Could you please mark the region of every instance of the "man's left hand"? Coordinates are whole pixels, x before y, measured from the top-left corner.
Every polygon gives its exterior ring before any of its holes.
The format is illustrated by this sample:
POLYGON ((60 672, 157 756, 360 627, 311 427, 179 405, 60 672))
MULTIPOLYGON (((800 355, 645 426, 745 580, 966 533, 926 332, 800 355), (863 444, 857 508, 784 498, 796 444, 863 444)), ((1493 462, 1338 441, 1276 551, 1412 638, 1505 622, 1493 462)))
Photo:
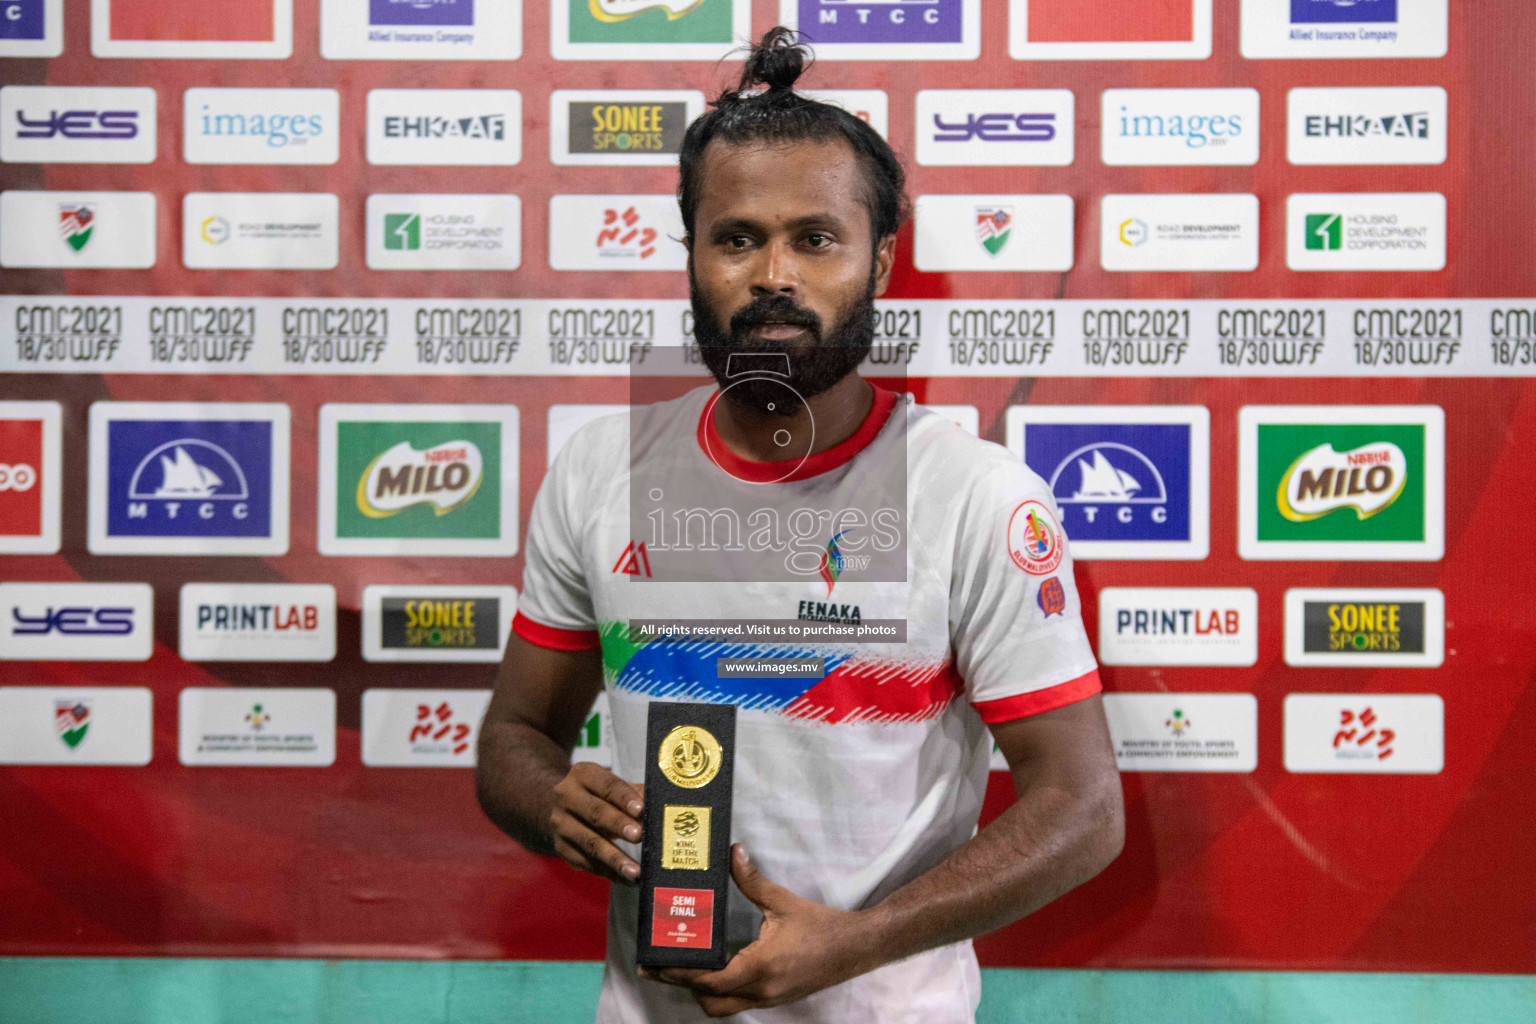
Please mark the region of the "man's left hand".
POLYGON ((783 1005, 849 979, 877 966, 867 918, 862 912, 839 911, 797 895, 763 877, 739 842, 732 847, 732 874, 741 892, 762 910, 764 920, 757 939, 742 949, 721 971, 639 968, 640 977, 689 988, 702 1009, 711 1017, 721 1017, 751 1009, 783 1005))

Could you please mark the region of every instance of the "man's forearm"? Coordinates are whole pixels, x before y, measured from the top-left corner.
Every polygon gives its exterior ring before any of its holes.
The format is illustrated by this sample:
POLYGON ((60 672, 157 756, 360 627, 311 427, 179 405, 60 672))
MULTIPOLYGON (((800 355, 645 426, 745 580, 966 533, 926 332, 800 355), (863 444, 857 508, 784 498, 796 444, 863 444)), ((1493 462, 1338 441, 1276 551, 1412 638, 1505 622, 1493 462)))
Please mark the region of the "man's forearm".
POLYGON ((1123 843, 1123 816, 1118 778, 1100 784, 1088 793, 1074 793, 1047 777, 1031 780, 1011 807, 936 867, 903 886, 873 908, 861 912, 860 944, 868 963, 866 970, 936 947, 993 931, 1034 911, 1098 874, 1119 852, 1123 843))
POLYGON ((554 790, 570 769, 570 755, 544 733, 522 722, 495 721, 486 723, 479 738, 476 789, 481 808, 496 825, 531 851, 546 855, 555 853, 549 823, 553 808, 554 790))

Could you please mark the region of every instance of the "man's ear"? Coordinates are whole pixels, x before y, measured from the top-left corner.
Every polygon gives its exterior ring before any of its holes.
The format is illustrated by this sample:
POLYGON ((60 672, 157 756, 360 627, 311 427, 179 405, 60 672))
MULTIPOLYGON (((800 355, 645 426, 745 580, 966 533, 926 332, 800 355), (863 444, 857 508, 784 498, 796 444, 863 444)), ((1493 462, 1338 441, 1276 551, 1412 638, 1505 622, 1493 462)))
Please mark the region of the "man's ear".
POLYGON ((888 286, 894 263, 896 244, 896 235, 892 234, 882 238, 875 252, 875 296, 883 296, 888 286))

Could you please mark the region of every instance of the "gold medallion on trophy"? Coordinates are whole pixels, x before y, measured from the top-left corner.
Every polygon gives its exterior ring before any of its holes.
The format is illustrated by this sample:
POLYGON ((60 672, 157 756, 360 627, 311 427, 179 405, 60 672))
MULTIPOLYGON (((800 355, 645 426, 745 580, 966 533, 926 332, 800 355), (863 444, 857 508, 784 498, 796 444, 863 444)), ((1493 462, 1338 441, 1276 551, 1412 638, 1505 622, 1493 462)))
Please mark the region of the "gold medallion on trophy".
POLYGON ((679 726, 667 734, 660 747, 658 754, 659 767, 666 778, 676 786, 689 789, 701 788, 714 779, 722 763, 722 748, 714 736, 705 729, 695 726, 679 726))

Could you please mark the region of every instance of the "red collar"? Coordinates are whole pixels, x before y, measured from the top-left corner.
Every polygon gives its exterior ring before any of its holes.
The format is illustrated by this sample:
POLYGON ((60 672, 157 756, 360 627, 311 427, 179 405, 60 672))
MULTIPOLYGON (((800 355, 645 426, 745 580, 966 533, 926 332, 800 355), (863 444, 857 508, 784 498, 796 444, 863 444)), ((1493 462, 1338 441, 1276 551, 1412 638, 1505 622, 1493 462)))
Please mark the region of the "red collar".
POLYGON ((698 424, 697 439, 701 450, 727 473, 745 481, 757 483, 788 482, 810 478, 845 464, 870 444, 885 424, 899 396, 894 392, 874 385, 874 399, 866 418, 852 435, 833 447, 801 459, 759 461, 743 458, 732 451, 721 438, 714 421, 713 411, 721 393, 718 389, 705 405, 698 424))

